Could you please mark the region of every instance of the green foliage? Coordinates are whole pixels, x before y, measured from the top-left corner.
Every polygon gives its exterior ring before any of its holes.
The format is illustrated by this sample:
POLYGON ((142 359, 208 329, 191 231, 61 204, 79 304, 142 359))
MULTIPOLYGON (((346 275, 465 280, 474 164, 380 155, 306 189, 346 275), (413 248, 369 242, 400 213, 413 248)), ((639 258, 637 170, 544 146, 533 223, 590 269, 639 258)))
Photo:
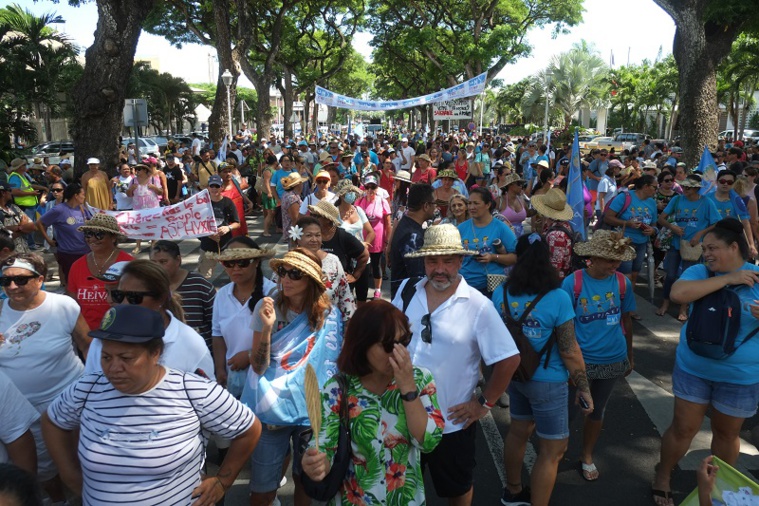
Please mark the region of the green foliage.
MULTIPOLYGON (((235 100, 233 107, 233 118, 239 118, 240 114, 240 102, 244 101, 247 106, 245 115, 246 119, 252 116, 252 112, 248 112, 248 107, 251 111, 255 111, 257 107, 258 97, 257 92, 251 88, 237 86, 235 100)), ((193 96, 196 104, 202 104, 210 109, 213 105, 217 87, 215 84, 199 83, 192 83, 188 85, 192 89, 200 89, 204 92, 193 92, 193 96)))
POLYGON ((755 34, 743 33, 733 42, 731 52, 721 63, 717 70, 717 95, 719 103, 726 107, 734 125, 739 123, 739 114, 744 114, 753 103, 753 96, 759 85, 759 35, 755 34), (743 111, 739 110, 742 105, 743 111))
POLYGON ((189 87, 181 78, 175 77, 168 73, 161 73, 151 68, 144 62, 137 62, 133 68, 127 88, 127 95, 131 98, 145 98, 148 103, 150 122, 159 132, 164 130, 181 131, 182 120, 186 117, 193 115, 196 104, 196 99, 189 87))
POLYGON ((751 129, 755 130, 759 130, 759 112, 754 112, 751 116, 748 122, 748 128, 751 129))

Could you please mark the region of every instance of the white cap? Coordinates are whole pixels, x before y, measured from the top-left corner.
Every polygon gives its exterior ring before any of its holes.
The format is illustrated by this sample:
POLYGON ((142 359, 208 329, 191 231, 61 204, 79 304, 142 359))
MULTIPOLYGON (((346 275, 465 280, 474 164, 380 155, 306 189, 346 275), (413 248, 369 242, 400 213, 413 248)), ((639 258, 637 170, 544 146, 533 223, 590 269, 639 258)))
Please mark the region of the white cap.
POLYGON ((92 157, 94 158, 89 158, 87 161, 87 165, 94 164, 100 164, 100 160, 97 158, 92 157))
POLYGON ((122 262, 117 262, 111 265, 102 276, 102 280, 103 279, 108 282, 118 282, 120 279, 122 274, 125 267, 130 261, 120 261, 122 262))
POLYGON ((407 137, 403 137, 401 140, 401 142, 409 142, 407 137))

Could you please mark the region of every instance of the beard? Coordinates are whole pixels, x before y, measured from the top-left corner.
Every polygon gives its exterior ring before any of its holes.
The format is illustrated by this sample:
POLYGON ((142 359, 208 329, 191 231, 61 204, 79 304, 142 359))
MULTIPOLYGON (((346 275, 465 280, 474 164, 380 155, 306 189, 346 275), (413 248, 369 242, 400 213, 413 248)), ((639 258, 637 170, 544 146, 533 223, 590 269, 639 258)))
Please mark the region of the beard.
POLYGON ((458 279, 458 274, 454 276, 449 276, 443 273, 433 274, 433 277, 429 277, 428 280, 429 284, 437 291, 441 292, 446 290, 452 286, 454 282, 458 279), (445 279, 440 279, 444 275, 445 279), (438 276, 437 280, 434 276, 438 276))

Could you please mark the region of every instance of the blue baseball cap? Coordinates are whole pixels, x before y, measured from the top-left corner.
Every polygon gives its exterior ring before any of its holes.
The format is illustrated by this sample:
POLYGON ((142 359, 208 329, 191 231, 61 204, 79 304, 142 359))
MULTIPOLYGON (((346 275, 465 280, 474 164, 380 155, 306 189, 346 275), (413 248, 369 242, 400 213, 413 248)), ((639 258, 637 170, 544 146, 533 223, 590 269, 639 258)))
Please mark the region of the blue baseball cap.
POLYGON ((163 318, 159 312, 141 306, 130 304, 123 304, 110 308, 104 315, 99 329, 91 331, 87 334, 91 337, 106 340, 137 344, 144 343, 156 338, 163 338, 165 333, 163 318))
POLYGON ((308 142, 304 140, 300 140, 297 145, 300 146, 308 146, 308 142))
POLYGON ((208 182, 208 186, 215 184, 218 185, 223 186, 223 181, 220 175, 216 174, 214 174, 209 177, 208 182))

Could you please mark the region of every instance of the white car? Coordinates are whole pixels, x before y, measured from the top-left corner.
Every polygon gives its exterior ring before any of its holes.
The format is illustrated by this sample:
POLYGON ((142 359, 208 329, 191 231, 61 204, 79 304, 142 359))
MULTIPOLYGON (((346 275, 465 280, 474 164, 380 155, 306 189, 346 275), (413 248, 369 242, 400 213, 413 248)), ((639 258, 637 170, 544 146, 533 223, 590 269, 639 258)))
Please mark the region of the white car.
MULTIPOLYGON (((138 138, 139 144, 138 148, 141 155, 146 155, 152 153, 160 155, 161 151, 160 147, 156 141, 150 138, 145 138, 142 137, 138 138)), ((134 139, 130 137, 122 138, 122 145, 126 147, 129 144, 134 142, 134 139)))

